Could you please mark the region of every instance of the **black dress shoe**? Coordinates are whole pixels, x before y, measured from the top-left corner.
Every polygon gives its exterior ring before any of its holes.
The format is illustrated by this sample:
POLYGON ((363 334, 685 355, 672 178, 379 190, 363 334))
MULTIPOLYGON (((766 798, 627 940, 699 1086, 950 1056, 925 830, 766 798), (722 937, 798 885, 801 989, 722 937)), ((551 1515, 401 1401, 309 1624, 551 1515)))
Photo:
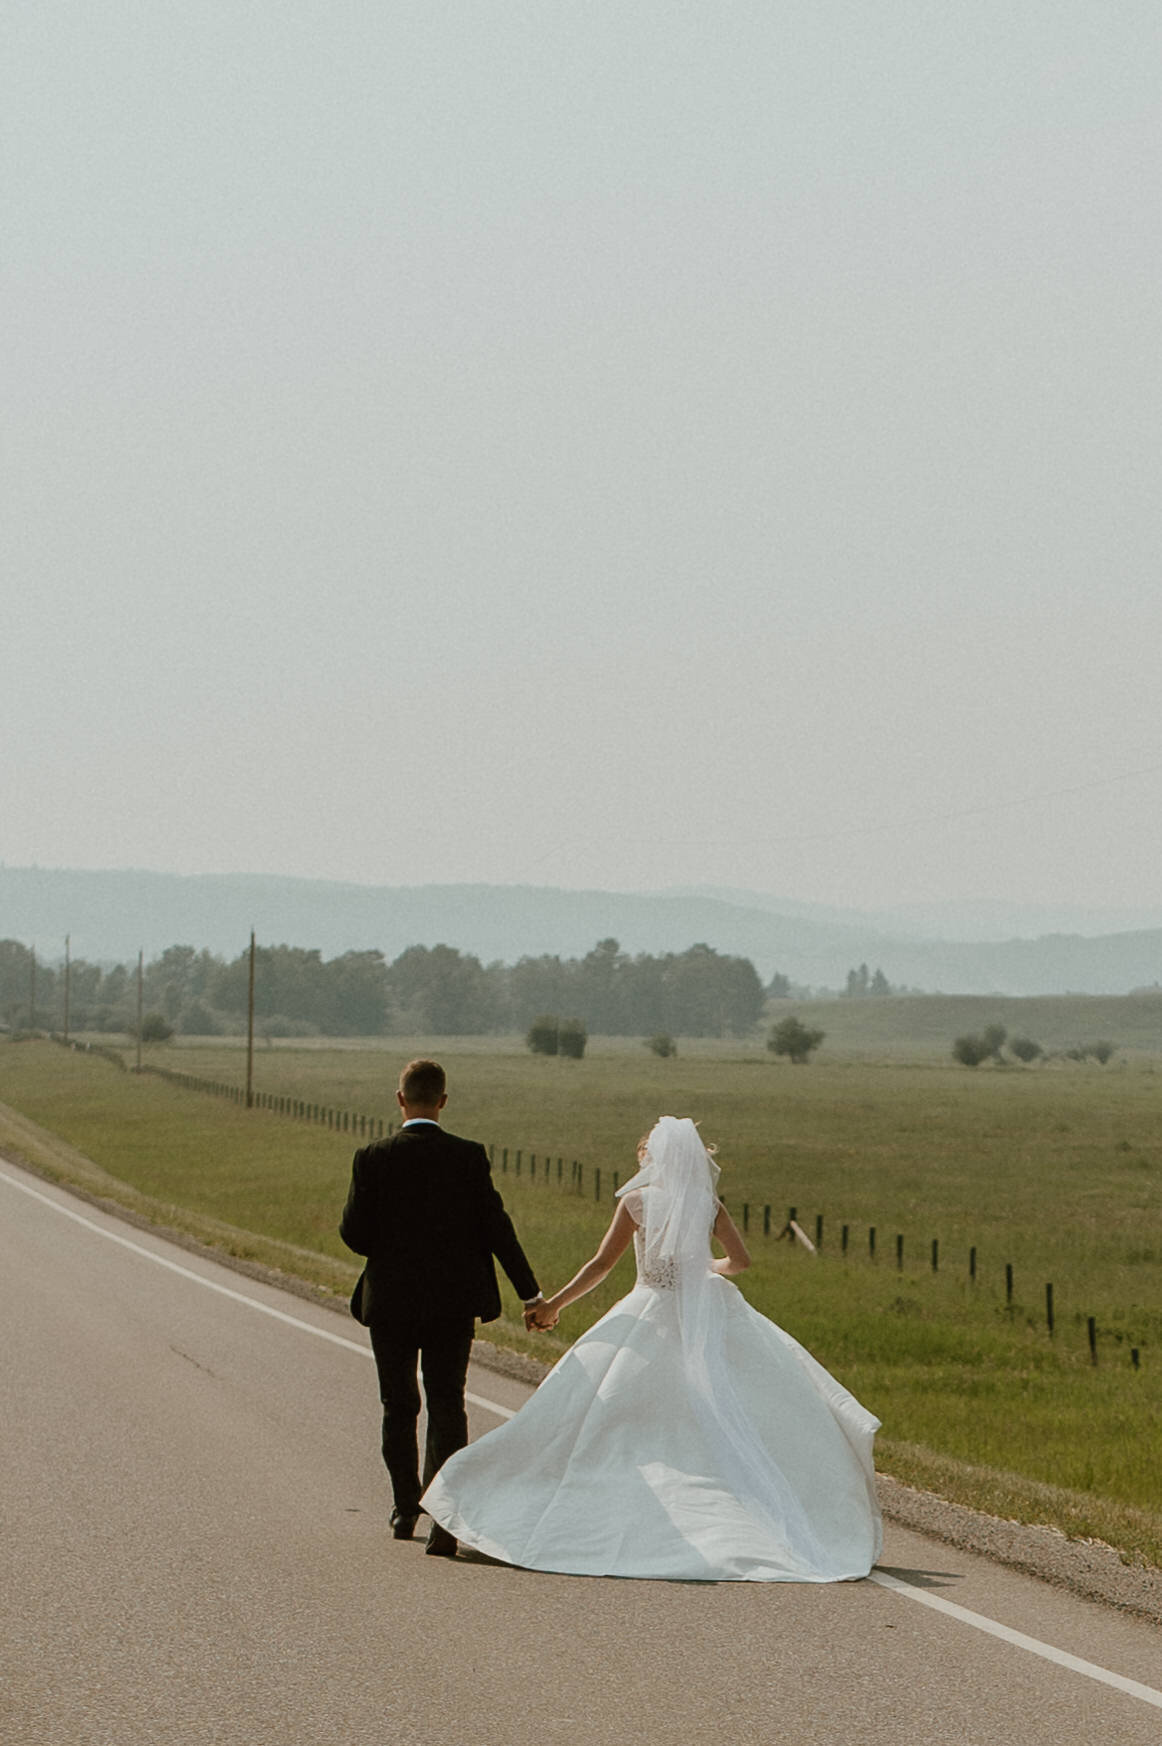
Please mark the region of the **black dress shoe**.
POLYGON ((456 1539, 438 1523, 433 1523, 425 1547, 426 1555, 452 1558, 456 1557, 458 1544, 456 1539))
POLYGON ((411 1540, 418 1520, 418 1514, 405 1513, 393 1508, 390 1520, 392 1536, 398 1540, 411 1540))

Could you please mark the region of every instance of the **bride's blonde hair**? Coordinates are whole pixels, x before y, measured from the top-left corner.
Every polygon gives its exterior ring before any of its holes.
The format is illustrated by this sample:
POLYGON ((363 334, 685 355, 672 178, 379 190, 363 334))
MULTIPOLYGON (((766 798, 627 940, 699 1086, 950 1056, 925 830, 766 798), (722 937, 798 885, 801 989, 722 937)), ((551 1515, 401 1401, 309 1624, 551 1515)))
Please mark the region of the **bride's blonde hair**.
MULTIPOLYGON (((636 1152, 639 1162, 643 1160, 648 1150, 648 1143, 650 1130, 643 1134, 637 1143, 636 1152)), ((715 1142, 708 1143, 703 1142, 705 1151, 710 1158, 716 1158, 718 1148, 715 1142)), ((699 1129, 700 1124, 695 1121, 694 1126, 699 1129)), ((698 1139, 702 1138, 700 1131, 698 1139)))

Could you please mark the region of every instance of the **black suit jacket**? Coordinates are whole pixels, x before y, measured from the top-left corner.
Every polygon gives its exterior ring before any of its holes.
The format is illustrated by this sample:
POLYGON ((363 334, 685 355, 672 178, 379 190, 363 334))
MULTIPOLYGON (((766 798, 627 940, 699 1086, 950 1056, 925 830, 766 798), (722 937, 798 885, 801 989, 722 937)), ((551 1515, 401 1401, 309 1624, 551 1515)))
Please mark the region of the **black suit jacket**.
POLYGON ((482 1145, 445 1132, 436 1123, 421 1122, 355 1152, 351 1184, 339 1231, 348 1247, 367 1258, 360 1319, 367 1323, 394 1320, 405 1314, 421 1319, 462 1315, 490 1322, 501 1314, 501 1302, 493 1258, 497 1258, 522 1301, 536 1297, 539 1287, 492 1179, 488 1156, 482 1145))

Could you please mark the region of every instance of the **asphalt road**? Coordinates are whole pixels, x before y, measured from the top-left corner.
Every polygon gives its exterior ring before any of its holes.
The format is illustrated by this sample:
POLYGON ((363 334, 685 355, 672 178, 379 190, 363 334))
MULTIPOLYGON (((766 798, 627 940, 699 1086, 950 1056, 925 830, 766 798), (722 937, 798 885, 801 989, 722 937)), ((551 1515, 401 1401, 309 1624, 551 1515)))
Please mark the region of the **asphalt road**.
MULTIPOLYGON (((869 1582, 831 1586, 649 1583, 539 1575, 462 1557, 453 1563, 423 1557, 422 1542, 394 1543, 387 1533, 389 1497, 378 1454, 374 1373, 361 1329, 329 1312, 170 1246, 0 1162, 0 1738, 6 1746, 523 1746, 761 1742, 968 1746, 1161 1746, 1162 1635, 1155 1628, 899 1528, 889 1527, 883 1567, 904 1589, 869 1582), (1087 1673, 981 1627, 991 1623, 1091 1665, 1087 1673), (917 1603, 924 1594, 967 1611, 968 1619, 917 1603)), ((473 1371, 472 1394, 512 1410, 528 1390, 486 1370, 473 1371)), ((472 1408, 474 1436, 497 1421, 481 1403, 472 1408)))

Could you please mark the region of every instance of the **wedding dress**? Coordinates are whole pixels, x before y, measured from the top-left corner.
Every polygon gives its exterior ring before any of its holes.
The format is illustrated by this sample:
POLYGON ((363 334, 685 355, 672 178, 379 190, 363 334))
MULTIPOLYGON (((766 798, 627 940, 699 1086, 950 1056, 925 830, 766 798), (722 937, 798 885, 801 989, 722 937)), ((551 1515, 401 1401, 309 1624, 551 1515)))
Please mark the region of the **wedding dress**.
POLYGON ((865 1577, 880 1553, 881 1530, 871 1445, 879 1423, 790 1336, 751 1307, 733 1283, 711 1270, 710 1232, 717 1213, 717 1174, 692 1121, 663 1117, 649 1136, 643 1167, 621 1192, 635 1221, 636 1285, 568 1350, 518 1415, 450 1458, 426 1491, 422 1506, 462 1543, 511 1565, 552 1572, 666 1579, 824 1582, 865 1577))

